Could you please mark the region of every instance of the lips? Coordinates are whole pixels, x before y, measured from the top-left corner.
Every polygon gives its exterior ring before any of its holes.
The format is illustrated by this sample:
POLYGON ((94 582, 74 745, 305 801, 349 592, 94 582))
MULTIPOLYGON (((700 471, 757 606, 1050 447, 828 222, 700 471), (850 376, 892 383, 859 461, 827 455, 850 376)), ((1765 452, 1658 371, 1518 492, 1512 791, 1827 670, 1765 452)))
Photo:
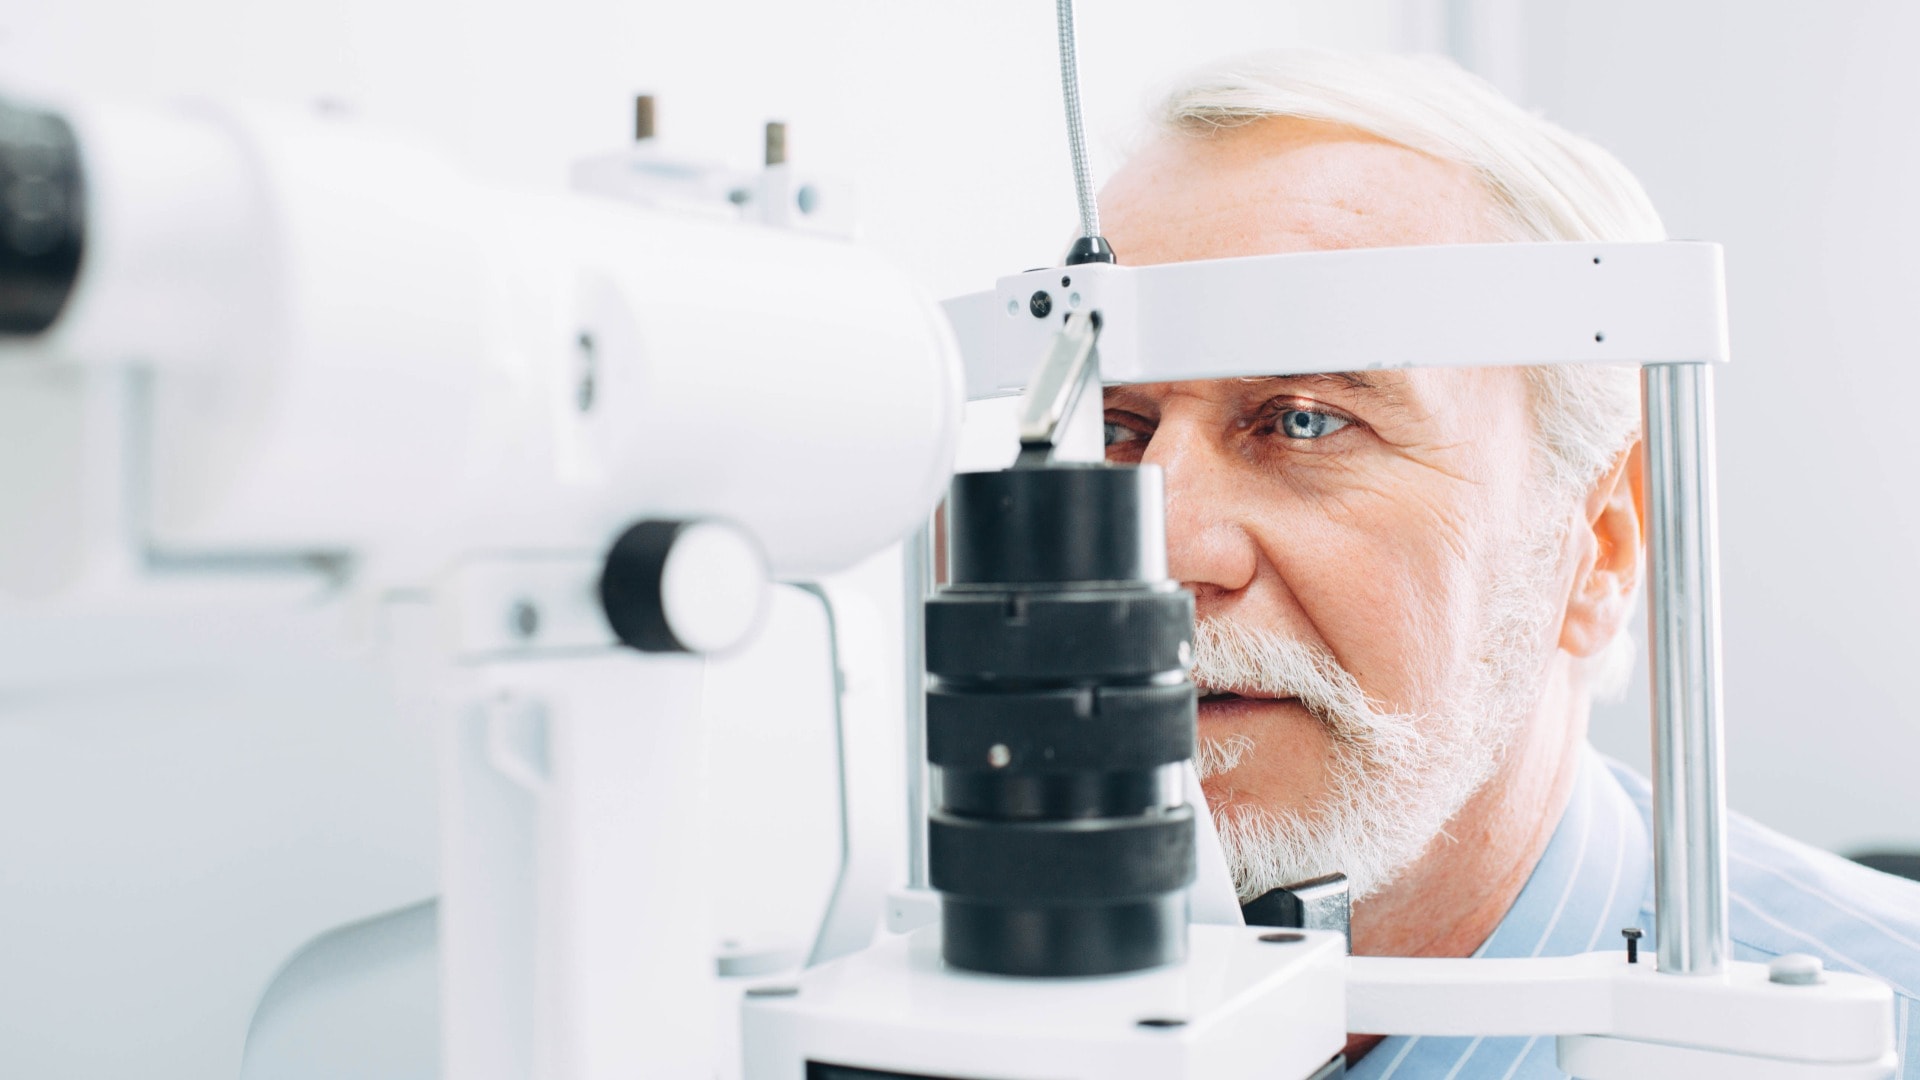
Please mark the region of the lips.
POLYGON ((1275 706, 1297 702, 1298 698, 1239 693, 1231 691, 1207 691, 1199 697, 1199 715, 1202 720, 1225 720, 1251 716, 1275 706))
POLYGON ((1271 698, 1261 695, 1223 690, 1207 690, 1200 693, 1199 700, 1203 702, 1233 699, 1252 700, 1271 700, 1271 698))

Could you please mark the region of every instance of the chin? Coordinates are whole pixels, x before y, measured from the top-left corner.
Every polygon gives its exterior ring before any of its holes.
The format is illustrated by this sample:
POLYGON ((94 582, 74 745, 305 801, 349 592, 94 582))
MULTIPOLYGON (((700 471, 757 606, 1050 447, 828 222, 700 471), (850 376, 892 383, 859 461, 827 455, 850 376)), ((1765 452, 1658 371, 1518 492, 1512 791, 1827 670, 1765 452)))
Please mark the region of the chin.
POLYGON ((1201 739, 1222 743, 1239 743, 1246 747, 1236 766, 1202 780, 1202 789, 1216 814, 1237 806, 1250 805, 1277 811, 1311 812, 1320 795, 1328 789, 1332 743, 1324 726, 1298 700, 1230 697, 1224 700, 1203 699, 1199 711, 1198 734, 1201 739))

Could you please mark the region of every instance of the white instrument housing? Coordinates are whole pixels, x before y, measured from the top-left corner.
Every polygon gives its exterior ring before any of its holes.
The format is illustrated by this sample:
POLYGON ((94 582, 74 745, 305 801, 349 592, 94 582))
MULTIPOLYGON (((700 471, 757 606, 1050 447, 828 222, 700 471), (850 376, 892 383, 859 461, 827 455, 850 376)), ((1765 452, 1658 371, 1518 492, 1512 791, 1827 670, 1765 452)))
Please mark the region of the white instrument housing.
POLYGON ((1019 394, 1068 311, 1100 312, 1100 377, 1111 384, 1418 367, 1724 362, 1728 355, 1721 247, 1704 241, 1658 243, 1526 243, 1335 250, 1139 266, 1097 264, 1035 270, 1002 278, 993 290, 950 299, 946 305, 965 357, 970 400, 1019 394))
POLYGON ((162 109, 76 109, 93 213, 83 273, 62 320, 42 339, 0 346, 0 368, 55 363, 149 372, 143 529, 150 544, 166 551, 351 553, 371 556, 400 581, 440 565, 449 549, 603 546, 637 516, 730 518, 757 535, 776 574, 799 577, 841 569, 916 528, 945 485, 957 440, 959 391, 950 332, 933 303, 876 254, 842 240, 735 222, 688 219, 595 196, 540 197, 489 188, 415 147, 349 120, 292 110, 200 106, 162 109))

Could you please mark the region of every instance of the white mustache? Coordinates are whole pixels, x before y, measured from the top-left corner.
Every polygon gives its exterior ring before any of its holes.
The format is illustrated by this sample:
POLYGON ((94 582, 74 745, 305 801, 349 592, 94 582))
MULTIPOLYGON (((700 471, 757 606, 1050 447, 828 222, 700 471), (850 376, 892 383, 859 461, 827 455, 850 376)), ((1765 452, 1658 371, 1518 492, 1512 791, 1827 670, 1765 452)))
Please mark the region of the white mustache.
MULTIPOLYGON (((1366 745, 1374 755, 1412 748, 1418 734, 1419 716, 1383 710, 1370 700, 1355 679, 1326 649, 1223 619, 1205 617, 1196 623, 1191 677, 1201 693, 1226 692, 1296 699, 1328 727, 1336 741, 1366 745)), ((1216 740, 1202 739, 1212 743, 1208 760, 1200 765, 1204 777, 1207 764, 1217 764, 1223 772, 1238 764, 1250 746, 1231 753, 1216 740)))

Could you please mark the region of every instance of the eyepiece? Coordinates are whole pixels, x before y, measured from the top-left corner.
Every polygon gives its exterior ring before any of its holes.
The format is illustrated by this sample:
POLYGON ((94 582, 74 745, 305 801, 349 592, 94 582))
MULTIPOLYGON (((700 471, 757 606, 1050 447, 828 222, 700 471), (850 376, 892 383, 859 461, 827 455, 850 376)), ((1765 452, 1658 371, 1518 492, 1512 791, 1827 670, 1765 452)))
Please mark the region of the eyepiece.
POLYGON ((78 276, 85 239, 85 194, 77 141, 68 122, 52 113, 31 110, 0 100, 0 335, 37 335, 52 326, 64 308, 78 276))

